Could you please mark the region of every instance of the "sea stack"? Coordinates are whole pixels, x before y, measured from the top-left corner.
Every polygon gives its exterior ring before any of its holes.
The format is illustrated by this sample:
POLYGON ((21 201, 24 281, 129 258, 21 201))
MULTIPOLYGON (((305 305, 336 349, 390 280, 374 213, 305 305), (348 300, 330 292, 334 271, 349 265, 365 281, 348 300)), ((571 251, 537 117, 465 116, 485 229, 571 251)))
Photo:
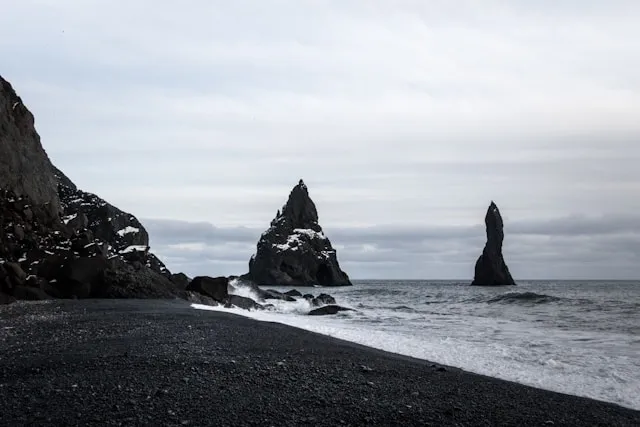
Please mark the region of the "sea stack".
POLYGON ((257 245, 257 253, 250 259, 248 278, 258 285, 285 286, 342 286, 351 285, 348 275, 340 269, 336 253, 318 222, 318 214, 314 203, 309 196, 307 187, 301 179, 290 193, 289 199, 273 220, 269 229, 263 233, 257 245))
POLYGON ((485 218, 487 241, 482 254, 477 261, 475 267, 475 276, 472 285, 481 286, 495 286, 516 285, 504 260, 502 252, 502 247, 504 238, 503 221, 499 210, 495 203, 492 201, 489 207, 485 218))

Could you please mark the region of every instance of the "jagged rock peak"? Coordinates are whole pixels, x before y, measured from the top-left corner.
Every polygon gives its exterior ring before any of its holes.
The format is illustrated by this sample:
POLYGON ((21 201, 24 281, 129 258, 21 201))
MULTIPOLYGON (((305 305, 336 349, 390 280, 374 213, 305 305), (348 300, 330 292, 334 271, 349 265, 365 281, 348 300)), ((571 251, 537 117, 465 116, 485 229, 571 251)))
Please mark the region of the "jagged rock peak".
POLYGON ((492 200, 485 216, 486 233, 487 239, 482 255, 478 258, 475 268, 475 277, 471 285, 488 286, 516 285, 503 258, 502 249, 504 237, 504 226, 502 217, 498 208, 492 200))
POLYGON ((257 245, 257 252, 251 259, 249 265, 249 273, 245 276, 257 284, 308 286, 315 285, 334 286, 351 284, 347 275, 340 268, 335 250, 319 225, 317 209, 309 195, 307 187, 301 179, 292 190, 286 203, 273 220, 270 228, 263 233, 257 245))
POLYGON ((487 241, 499 251, 501 251, 504 238, 504 233, 503 229, 504 227, 502 218, 499 209, 493 200, 488 209, 485 217, 485 221, 487 237, 487 241))
POLYGON ((316 207, 314 203, 309 196, 308 189, 301 178, 299 182, 291 191, 288 199, 275 220, 282 219, 292 228, 305 228, 316 229, 318 222, 318 215, 316 207))

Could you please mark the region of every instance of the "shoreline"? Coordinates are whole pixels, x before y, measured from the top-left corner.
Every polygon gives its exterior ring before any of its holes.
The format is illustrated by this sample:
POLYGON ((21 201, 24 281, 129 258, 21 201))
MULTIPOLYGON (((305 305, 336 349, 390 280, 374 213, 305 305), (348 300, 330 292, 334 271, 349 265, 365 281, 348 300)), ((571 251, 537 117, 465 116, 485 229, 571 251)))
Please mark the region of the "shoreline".
MULTIPOLYGON (((262 318, 253 316, 246 313, 255 313, 259 315, 266 313, 271 314, 275 317, 281 315, 285 316, 288 314, 276 313, 271 313, 260 311, 249 311, 237 308, 226 308, 222 306, 217 306, 213 307, 193 302, 192 306, 200 306, 204 308, 194 307, 196 310, 207 311, 211 311, 239 316, 253 321, 271 323, 276 323, 310 333, 340 341, 347 345, 352 344, 365 351, 378 351, 394 357, 405 358, 409 361, 441 366, 449 369, 462 371, 469 374, 478 375, 487 378, 510 382, 515 384, 574 397, 584 398, 615 405, 628 409, 640 412, 640 408, 635 408, 616 401, 609 400, 595 396, 582 395, 569 392, 559 389, 547 388, 538 384, 522 382, 506 377, 502 377, 476 371, 445 362, 435 361, 426 357, 415 356, 407 353, 403 353, 379 347, 362 342, 355 341, 355 338, 346 338, 332 335, 315 330, 306 328, 297 324, 275 319, 262 318)), ((305 317, 301 313, 296 316, 305 317)))
POLYGON ((256 320, 234 313, 195 309, 187 302, 168 300, 55 300, 42 303, 20 303, 0 307, 0 363, 6 367, 0 374, 0 399, 4 404, 2 425, 20 425, 29 420, 40 425, 132 425, 435 425, 640 425, 640 411, 601 401, 540 389, 366 346, 275 322, 256 320))

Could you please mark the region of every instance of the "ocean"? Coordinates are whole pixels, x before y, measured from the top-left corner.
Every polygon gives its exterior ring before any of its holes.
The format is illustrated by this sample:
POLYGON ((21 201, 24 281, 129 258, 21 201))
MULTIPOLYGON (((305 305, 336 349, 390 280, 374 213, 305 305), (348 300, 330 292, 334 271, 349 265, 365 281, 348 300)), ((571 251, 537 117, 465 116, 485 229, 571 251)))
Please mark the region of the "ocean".
MULTIPOLYGON (((465 283, 450 281, 356 281, 352 287, 330 288, 300 288, 300 292, 317 294, 324 292, 333 295, 339 304, 357 310, 330 316, 308 316, 309 304, 303 299, 293 302, 276 301, 273 311, 250 311, 193 305, 197 308, 230 311, 259 320, 277 322, 388 351, 545 389, 607 401, 640 410, 640 282, 622 281, 522 281, 515 287, 472 287, 465 283)), ((246 289, 240 289, 237 293, 256 298, 246 289)), ((291 288, 273 288, 284 292, 291 288)))

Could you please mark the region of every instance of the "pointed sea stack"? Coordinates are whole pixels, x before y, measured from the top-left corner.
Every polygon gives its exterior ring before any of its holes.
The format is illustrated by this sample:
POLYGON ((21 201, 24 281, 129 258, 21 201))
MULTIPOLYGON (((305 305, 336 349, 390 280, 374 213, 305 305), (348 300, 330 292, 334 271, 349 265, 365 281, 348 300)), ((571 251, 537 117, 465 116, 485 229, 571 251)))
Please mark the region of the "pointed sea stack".
POLYGON ((301 179, 291 192, 287 202, 271 223, 270 228, 263 233, 257 245, 257 253, 250 259, 248 278, 258 285, 287 286, 342 286, 351 285, 348 275, 341 270, 337 259, 336 252, 318 224, 318 214, 314 203, 309 196, 307 186, 301 179))
POLYGON ((472 285, 481 286, 495 286, 516 285, 503 258, 502 249, 504 235, 502 218, 498 208, 492 200, 485 218, 487 241, 482 254, 476 262, 475 271, 475 276, 472 285))

